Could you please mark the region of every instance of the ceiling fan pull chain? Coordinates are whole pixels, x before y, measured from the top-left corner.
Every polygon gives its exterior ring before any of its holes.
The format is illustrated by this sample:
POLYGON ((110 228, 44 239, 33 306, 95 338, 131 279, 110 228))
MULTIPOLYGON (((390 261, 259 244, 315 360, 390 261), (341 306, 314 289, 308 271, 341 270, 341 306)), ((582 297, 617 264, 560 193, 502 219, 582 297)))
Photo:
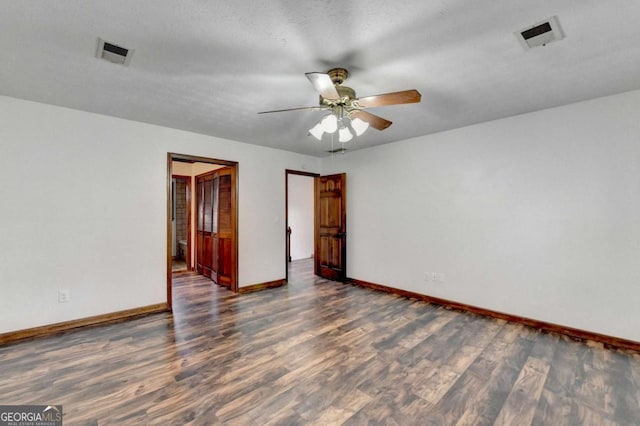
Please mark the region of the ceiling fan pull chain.
POLYGON ((332 160, 333 162, 334 154, 334 139, 335 133, 331 133, 331 154, 332 160))

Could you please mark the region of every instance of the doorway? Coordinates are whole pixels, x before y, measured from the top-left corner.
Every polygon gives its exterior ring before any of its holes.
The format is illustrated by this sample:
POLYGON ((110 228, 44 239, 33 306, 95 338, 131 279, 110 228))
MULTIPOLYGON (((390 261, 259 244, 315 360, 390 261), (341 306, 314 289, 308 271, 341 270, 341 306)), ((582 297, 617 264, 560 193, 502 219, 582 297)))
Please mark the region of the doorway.
POLYGON ((291 170, 285 170, 285 193, 286 207, 285 212, 286 250, 285 256, 286 266, 286 279, 289 280, 289 269, 294 263, 298 265, 304 264, 313 267, 313 263, 307 260, 314 258, 314 214, 315 210, 314 191, 314 180, 320 174, 291 170))
POLYGON ((172 174, 172 273, 191 270, 191 256, 187 256, 190 251, 191 239, 190 232, 191 226, 190 222, 191 208, 191 177, 182 175, 172 174))
POLYGON ((224 265, 225 281, 224 285, 234 292, 238 292, 238 213, 237 209, 238 189, 238 163, 234 161, 223 160, 175 153, 168 153, 167 158, 167 305, 172 308, 172 291, 173 261, 175 256, 182 254, 186 266, 185 270, 193 271, 197 270, 198 260, 202 261, 203 252, 198 253, 196 237, 198 218, 202 219, 203 215, 198 215, 198 210, 196 193, 196 176, 212 172, 216 170, 226 170, 225 175, 230 178, 224 180, 228 187, 225 193, 228 197, 228 210, 224 215, 229 220, 225 224, 224 244, 225 254, 224 265), (180 195, 176 193, 177 184, 173 177, 182 178, 189 182, 187 209, 187 240, 179 238, 176 218, 180 195))

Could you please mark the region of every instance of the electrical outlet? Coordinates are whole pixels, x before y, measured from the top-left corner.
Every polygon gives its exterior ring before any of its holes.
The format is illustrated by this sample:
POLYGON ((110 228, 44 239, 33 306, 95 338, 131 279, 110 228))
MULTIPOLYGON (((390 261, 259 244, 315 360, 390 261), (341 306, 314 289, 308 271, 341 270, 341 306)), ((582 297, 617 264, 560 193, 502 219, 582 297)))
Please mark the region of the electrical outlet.
POLYGON ((431 280, 435 282, 437 282, 438 278, 438 274, 436 272, 432 272, 431 275, 431 280))
POLYGON ((425 272, 424 275, 424 281, 428 282, 430 279, 430 274, 429 272, 425 272))
POLYGON ((65 303, 70 301, 70 293, 69 289, 59 289, 58 292, 58 302, 61 303, 65 303))

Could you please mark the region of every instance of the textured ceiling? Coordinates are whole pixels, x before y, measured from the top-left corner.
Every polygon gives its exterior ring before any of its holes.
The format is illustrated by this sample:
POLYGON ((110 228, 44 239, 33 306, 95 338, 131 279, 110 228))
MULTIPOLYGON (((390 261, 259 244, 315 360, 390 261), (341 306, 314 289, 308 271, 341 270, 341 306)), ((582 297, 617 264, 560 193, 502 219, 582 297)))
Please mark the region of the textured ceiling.
POLYGON ((416 88, 423 94, 422 103, 369 109, 395 123, 382 133, 372 129, 345 145, 352 150, 583 100, 640 88, 640 2, 625 0, 540 0, 525 2, 509 0, 352 0, 280 1, 123 0, 0 0, 0 94, 313 155, 326 155, 331 141, 318 142, 307 133, 323 112, 308 111, 258 115, 257 111, 317 105, 318 97, 303 73, 339 66, 349 69, 352 75, 345 83, 362 96, 416 88), (547 46, 525 51, 512 33, 557 14, 567 38, 547 46), (98 37, 136 50, 127 68, 94 58, 98 37))

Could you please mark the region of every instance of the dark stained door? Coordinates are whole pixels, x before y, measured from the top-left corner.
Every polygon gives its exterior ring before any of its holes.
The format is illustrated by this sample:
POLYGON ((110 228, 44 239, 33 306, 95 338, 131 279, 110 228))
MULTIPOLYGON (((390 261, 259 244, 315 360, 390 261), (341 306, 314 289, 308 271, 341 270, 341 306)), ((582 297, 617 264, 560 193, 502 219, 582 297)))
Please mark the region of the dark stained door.
POLYGON ((209 244, 210 255, 211 269, 210 278, 218 283, 218 249, 217 251, 218 243, 218 227, 219 205, 219 176, 214 172, 212 180, 211 190, 212 208, 211 215, 212 219, 211 230, 211 240, 206 243, 209 244))
POLYGON ((315 179, 315 270, 315 274, 325 278, 337 281, 344 281, 346 277, 346 174, 339 174, 319 177, 315 179))
POLYGON ((217 171, 217 178, 218 182, 216 194, 217 198, 216 213, 217 225, 215 233, 215 242, 217 283, 226 286, 230 286, 232 281, 233 265, 233 238, 235 226, 233 213, 234 197, 234 193, 233 189, 235 185, 234 168, 225 168, 217 171))
POLYGON ((212 173, 196 176, 197 198, 198 209, 197 228, 197 271, 202 274, 215 280, 215 271, 213 268, 213 255, 212 251, 213 245, 213 212, 214 208, 213 201, 213 196, 214 174, 212 173))
POLYGON ((218 284, 230 287, 235 279, 234 275, 235 255, 233 238, 235 234, 235 169, 231 167, 227 167, 204 174, 196 176, 197 188, 198 221, 197 234, 197 271, 213 280, 218 284))

